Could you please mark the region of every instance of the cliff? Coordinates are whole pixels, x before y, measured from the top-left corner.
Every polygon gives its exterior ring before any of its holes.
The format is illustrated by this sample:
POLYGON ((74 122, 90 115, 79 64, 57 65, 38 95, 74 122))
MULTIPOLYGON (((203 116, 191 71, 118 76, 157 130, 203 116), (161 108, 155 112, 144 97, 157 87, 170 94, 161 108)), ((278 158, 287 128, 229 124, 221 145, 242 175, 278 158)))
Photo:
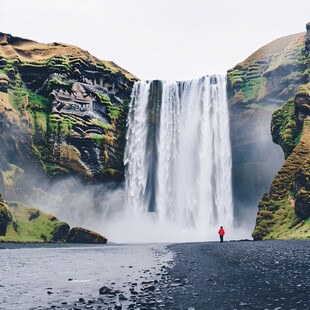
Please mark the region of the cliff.
POLYGON ((34 173, 44 174, 51 180, 70 175, 75 175, 87 182, 95 183, 105 181, 121 180, 123 176, 123 153, 125 142, 125 128, 127 108, 130 98, 131 88, 136 78, 128 72, 110 61, 102 61, 77 47, 60 43, 45 44, 0 33, 0 150, 0 189, 9 200, 19 199, 29 193, 29 180, 34 173))
POLYGON ((272 116, 271 127, 272 138, 274 142, 280 145, 284 153, 285 161, 282 167, 273 180, 270 189, 269 194, 265 193, 258 205, 259 209, 257 216, 255 229, 253 233, 254 240, 269 239, 289 239, 293 238, 306 239, 310 238, 310 177, 309 173, 310 169, 310 97, 309 68, 310 50, 309 46, 310 38, 310 25, 307 23, 307 32, 302 49, 303 53, 303 60, 300 66, 303 78, 301 81, 307 83, 299 86, 293 97, 287 101, 283 107, 275 111, 272 116))
MULTIPOLYGON (((309 80, 309 73, 308 66, 309 58, 306 48, 307 42, 307 33, 303 32, 278 39, 262 47, 246 59, 227 72, 227 85, 230 115, 231 136, 233 163, 233 184, 236 219, 241 221, 246 211, 258 202, 263 192, 267 192, 274 176, 281 167, 285 157, 282 157, 280 148, 273 143, 269 130, 272 113, 283 106, 288 100, 294 97, 300 86, 306 84, 309 80)), ((287 140, 286 147, 291 151, 295 147, 294 140, 300 138, 299 132, 291 122, 286 129, 287 140)))
POLYGON ((25 206, 30 205, 48 210, 57 208, 57 215, 62 217, 64 206, 69 200, 78 199, 80 190, 88 184, 122 181, 124 172, 123 157, 125 142, 125 130, 128 106, 130 100, 131 88, 137 79, 131 74, 110 61, 103 61, 91 55, 86 51, 72 45, 57 43, 44 44, 0 32, 0 190, 6 199, 13 202, 1 203, 0 226, 2 233, 1 241, 50 241, 91 242, 95 241, 101 243, 103 239, 99 235, 95 237, 95 233, 78 228, 69 231, 69 225, 60 223, 55 217, 48 215, 37 209, 25 206), (58 180, 66 180, 66 182, 53 189, 58 180), (32 212, 40 215, 34 219, 30 219, 32 212), (74 183, 77 178, 81 183, 74 183))

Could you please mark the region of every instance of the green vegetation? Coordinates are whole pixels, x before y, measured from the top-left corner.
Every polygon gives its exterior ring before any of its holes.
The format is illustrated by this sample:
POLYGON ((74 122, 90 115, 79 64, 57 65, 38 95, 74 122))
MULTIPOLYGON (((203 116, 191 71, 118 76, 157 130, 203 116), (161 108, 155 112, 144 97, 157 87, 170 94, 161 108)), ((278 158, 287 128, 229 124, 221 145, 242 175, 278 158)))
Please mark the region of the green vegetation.
POLYGON ((267 194, 264 194, 262 199, 259 203, 259 209, 256 222, 256 226, 254 231, 252 235, 255 240, 259 240, 278 239, 310 239, 310 223, 309 219, 304 221, 299 218, 295 213, 294 207, 292 203, 291 197, 287 200, 274 201, 269 198, 267 194))
POLYGON ((281 146, 284 152, 286 158, 288 157, 299 142, 301 134, 301 130, 297 126, 297 121, 295 113, 295 109, 294 100, 290 98, 283 107, 275 111, 272 116, 271 126, 271 130, 273 139, 273 141, 281 146))
POLYGON ((49 132, 50 133, 57 135, 66 136, 68 135, 72 128, 77 122, 73 117, 63 114, 57 114, 55 113, 51 115, 50 114, 48 126, 49 132))
POLYGON ((7 227, 6 236, 0 236, 0 242, 47 242, 51 241, 53 237, 52 232, 56 224, 60 223, 59 222, 56 217, 46 214, 35 208, 28 207, 21 203, 17 202, 8 202, 9 209, 12 215, 12 219, 9 223, 7 227))
POLYGON ((113 127, 109 124, 107 124, 98 120, 94 119, 92 121, 93 124, 103 129, 104 129, 108 130, 112 128, 113 127))
POLYGON ((110 118, 113 120, 117 119, 121 112, 121 108, 118 108, 114 106, 110 103, 108 106, 109 114, 110 118))

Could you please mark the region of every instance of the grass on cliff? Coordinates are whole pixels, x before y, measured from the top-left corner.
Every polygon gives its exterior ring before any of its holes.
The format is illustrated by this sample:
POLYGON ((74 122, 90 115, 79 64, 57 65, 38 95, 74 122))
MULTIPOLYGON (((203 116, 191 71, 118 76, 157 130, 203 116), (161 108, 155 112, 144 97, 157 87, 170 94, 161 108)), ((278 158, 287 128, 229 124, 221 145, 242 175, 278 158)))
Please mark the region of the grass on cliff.
POLYGON ((7 242, 48 242, 53 238, 51 233, 53 229, 59 222, 57 218, 51 215, 42 212, 38 209, 28 207, 21 203, 17 202, 9 202, 7 204, 12 215, 13 219, 9 224, 7 228, 6 236, 1 236, 0 241, 7 242))
POLYGON ((283 107, 275 111, 272 116, 271 126, 272 138, 273 136, 273 141, 281 146, 285 154, 285 158, 288 157, 299 142, 301 136, 301 132, 297 126, 297 121, 295 111, 294 99, 289 99, 283 107))
POLYGON ((269 200, 264 202, 263 198, 259 204, 260 209, 258 213, 255 229, 252 236, 256 239, 270 240, 271 239, 310 239, 310 219, 305 220, 301 220, 295 213, 295 209, 291 199, 287 200, 275 201, 269 200))

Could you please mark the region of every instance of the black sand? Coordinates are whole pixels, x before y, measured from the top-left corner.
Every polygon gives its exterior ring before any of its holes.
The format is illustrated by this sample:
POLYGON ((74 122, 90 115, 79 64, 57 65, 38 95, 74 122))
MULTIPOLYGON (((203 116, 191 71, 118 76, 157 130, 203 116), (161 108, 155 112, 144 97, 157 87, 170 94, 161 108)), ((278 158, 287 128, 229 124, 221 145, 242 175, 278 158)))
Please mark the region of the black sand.
POLYGON ((200 243, 178 244, 169 246, 176 254, 174 267, 168 270, 168 279, 170 284, 164 291, 165 295, 172 296, 173 300, 166 309, 278 309, 310 309, 310 241, 267 241, 259 242, 245 241, 217 243, 200 243))

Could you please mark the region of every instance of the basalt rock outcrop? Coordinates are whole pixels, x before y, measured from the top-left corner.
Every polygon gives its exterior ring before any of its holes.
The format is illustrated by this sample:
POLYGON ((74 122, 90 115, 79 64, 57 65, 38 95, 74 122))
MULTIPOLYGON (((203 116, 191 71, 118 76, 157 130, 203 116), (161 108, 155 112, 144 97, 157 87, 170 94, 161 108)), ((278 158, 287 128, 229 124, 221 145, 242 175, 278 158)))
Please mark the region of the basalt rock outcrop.
POLYGON ((0 188, 9 200, 20 198, 23 194, 21 187, 17 186, 18 181, 25 183, 30 170, 45 174, 50 180, 69 175, 77 175, 83 180, 91 183, 105 181, 121 180, 123 176, 123 151, 125 143, 125 121, 132 86, 136 78, 128 72, 109 61, 103 61, 91 55, 86 51, 70 45, 59 43, 43 44, 33 41, 12 36, 4 33, 0 33, 0 148, 0 188))

